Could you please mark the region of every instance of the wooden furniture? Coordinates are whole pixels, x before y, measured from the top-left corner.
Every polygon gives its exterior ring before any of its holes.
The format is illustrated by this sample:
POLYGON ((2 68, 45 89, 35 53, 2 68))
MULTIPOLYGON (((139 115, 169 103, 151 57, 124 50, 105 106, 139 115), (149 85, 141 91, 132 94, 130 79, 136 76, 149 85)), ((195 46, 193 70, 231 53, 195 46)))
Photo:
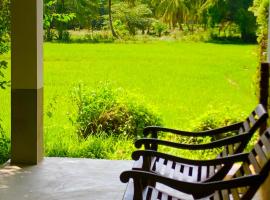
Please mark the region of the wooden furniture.
POLYGON ((124 200, 186 200, 190 197, 186 195, 191 195, 193 199, 208 200, 251 200, 254 195, 260 186, 269 175, 270 167, 270 129, 267 129, 260 138, 252 150, 248 153, 243 153, 229 156, 225 158, 220 158, 213 160, 203 162, 211 162, 211 165, 231 165, 231 163, 237 163, 241 162, 239 169, 235 171, 229 180, 222 180, 206 182, 198 182, 194 183, 185 181, 181 181, 163 176, 150 172, 139 170, 124 171, 120 176, 121 181, 125 183, 129 182, 126 192, 124 196, 124 200), (176 191, 181 191, 182 195, 176 196, 176 191), (166 185, 167 189, 163 189, 166 185))
POLYGON ((144 138, 136 141, 135 145, 139 148, 143 145, 145 146, 146 150, 140 150, 133 152, 132 157, 135 161, 133 168, 135 170, 142 170, 155 173, 163 176, 173 178, 177 180, 184 180, 190 182, 206 182, 220 180, 226 175, 232 166, 233 162, 224 165, 211 161, 197 161, 186 159, 163 153, 156 151, 158 150, 158 146, 163 145, 177 148, 193 150, 202 150, 223 147, 224 150, 217 156, 217 160, 222 163, 224 157, 240 153, 244 150, 254 133, 266 121, 268 114, 260 103, 245 121, 229 126, 205 132, 193 133, 158 127, 149 127, 145 129, 145 136, 152 132, 152 138, 144 138), (183 144, 157 139, 158 132, 161 131, 175 133, 175 134, 187 136, 207 136, 236 131, 235 135, 226 137, 206 144, 183 144))

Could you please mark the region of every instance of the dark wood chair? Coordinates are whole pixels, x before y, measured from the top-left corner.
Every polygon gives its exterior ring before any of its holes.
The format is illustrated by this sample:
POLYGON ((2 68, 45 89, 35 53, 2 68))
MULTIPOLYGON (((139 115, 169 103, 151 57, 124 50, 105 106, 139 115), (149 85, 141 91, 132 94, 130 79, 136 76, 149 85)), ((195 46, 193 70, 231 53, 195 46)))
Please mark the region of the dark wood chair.
POLYGON ((248 153, 243 153, 229 156, 225 158, 219 158, 214 160, 204 161, 212 164, 210 165, 231 165, 231 163, 240 163, 239 167, 232 175, 230 179, 207 182, 198 182, 194 183, 173 179, 150 172, 138 170, 132 170, 123 172, 120 176, 121 181, 125 183, 129 182, 127 189, 124 196, 124 200, 185 200, 190 199, 190 194, 193 199, 208 200, 251 200, 254 195, 263 182, 264 182, 269 175, 270 169, 270 129, 267 129, 260 138, 252 150, 248 153), (182 192, 181 194, 177 194, 177 192, 182 192))
POLYGON ((212 165, 212 162, 206 161, 196 161, 175 156, 164 153, 158 152, 158 146, 163 145, 177 148, 193 150, 199 150, 212 149, 222 146, 224 150, 216 157, 220 160, 225 157, 243 152, 251 138, 261 125, 265 123, 268 115, 262 105, 258 105, 245 121, 229 126, 205 132, 193 133, 158 127, 149 127, 145 129, 145 133, 147 134, 151 132, 153 138, 144 138, 136 141, 135 145, 139 148, 143 145, 145 146, 146 150, 140 150, 133 152, 132 157, 135 161, 133 168, 135 170, 142 170, 155 173, 167 177, 173 178, 177 180, 184 180, 190 182, 204 182, 220 180, 226 175, 232 166, 233 163, 225 165, 219 164, 212 165), (157 139, 157 133, 160 131, 164 131, 186 136, 207 136, 236 131, 235 135, 226 137, 206 144, 183 144, 157 139))

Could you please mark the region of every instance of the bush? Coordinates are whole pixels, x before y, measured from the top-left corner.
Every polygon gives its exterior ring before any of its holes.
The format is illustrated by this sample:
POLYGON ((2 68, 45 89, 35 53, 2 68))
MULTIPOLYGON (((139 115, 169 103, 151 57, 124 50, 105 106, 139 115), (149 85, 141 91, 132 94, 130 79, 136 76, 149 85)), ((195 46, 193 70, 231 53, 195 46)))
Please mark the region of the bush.
POLYGON ((114 38, 110 32, 105 31, 102 31, 98 32, 94 32, 90 34, 86 34, 85 37, 85 41, 87 41, 93 43, 101 43, 99 42, 105 43, 109 43, 114 42, 114 38))
POLYGON ((0 164, 6 162, 10 157, 10 139, 8 138, 7 137, 4 132, 3 128, 2 128, 0 124, 0 164))
POLYGON ((162 34, 167 31, 167 27, 166 24, 163 23, 157 20, 153 22, 152 25, 154 33, 159 37, 161 37, 162 34))
POLYGON ((145 105, 145 103, 141 101, 139 97, 125 91, 121 88, 112 88, 110 84, 106 83, 100 85, 98 88, 91 91, 88 91, 81 85, 75 88, 72 94, 72 100, 76 108, 76 113, 71 114, 70 118, 77 128, 77 132, 80 137, 86 138, 90 135, 95 135, 101 132, 104 132, 108 134, 120 135, 121 134, 131 137, 142 136, 142 130, 145 126, 154 125, 161 125, 161 119, 152 107, 145 105))
POLYGON ((56 136, 54 140, 46 144, 45 152, 47 156, 56 157, 54 156, 61 157, 70 157, 83 158, 106 159, 130 159, 132 152, 136 149, 133 144, 133 139, 123 135, 112 135, 105 133, 100 133, 97 135, 89 135, 86 139, 72 138, 67 139, 66 137, 63 141, 63 137, 59 136, 60 137, 56 136))
MULTIPOLYGON (((195 120, 193 121, 192 130, 194 132, 211 130, 217 128, 225 126, 242 121, 245 119, 245 115, 235 107, 222 107, 222 106, 217 109, 211 106, 210 106, 207 112, 200 116, 195 120)), ((213 141, 232 134, 234 133, 226 133, 226 135, 222 134, 217 135, 212 137, 211 136, 205 137, 181 137, 180 139, 182 143, 189 143, 187 144, 193 143, 200 144, 213 141)))
POLYGON ((120 35, 122 37, 128 36, 129 34, 129 32, 125 24, 123 24, 121 20, 116 20, 113 22, 113 26, 118 35, 120 35))
POLYGON ((65 42, 70 42, 71 38, 71 36, 69 32, 67 31, 63 31, 62 36, 62 41, 65 42))

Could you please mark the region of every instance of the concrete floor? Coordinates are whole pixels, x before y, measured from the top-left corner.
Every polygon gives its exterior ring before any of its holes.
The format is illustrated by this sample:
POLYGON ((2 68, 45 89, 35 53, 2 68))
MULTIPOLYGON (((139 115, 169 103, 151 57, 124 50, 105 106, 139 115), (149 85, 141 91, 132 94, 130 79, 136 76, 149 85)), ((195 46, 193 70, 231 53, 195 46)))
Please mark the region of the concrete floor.
POLYGON ((88 159, 61 158, 45 158, 43 162, 36 166, 21 167, 8 165, 3 168, 0 168, 0 200, 121 200, 125 189, 126 185, 120 182, 119 177, 120 173, 125 170, 131 169, 133 162, 129 161, 96 160, 88 159))
MULTIPOLYGON (((23 167, 6 165, 6 166, 0 169, 0 200, 121 200, 124 194, 126 184, 120 183, 119 176, 122 171, 132 169, 133 161, 98 160, 88 159, 66 158, 45 158, 39 165, 23 167)), ((252 200, 257 200, 262 199, 257 196, 252 200)))

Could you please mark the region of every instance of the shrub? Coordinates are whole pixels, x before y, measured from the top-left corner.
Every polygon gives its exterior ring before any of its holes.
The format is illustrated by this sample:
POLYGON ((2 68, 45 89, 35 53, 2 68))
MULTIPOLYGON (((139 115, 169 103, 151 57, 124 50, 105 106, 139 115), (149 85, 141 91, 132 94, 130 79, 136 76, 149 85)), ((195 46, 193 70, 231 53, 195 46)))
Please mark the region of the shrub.
POLYGON ((67 31, 63 31, 62 36, 62 41, 65 42, 70 42, 71 36, 69 32, 67 31))
POLYGON ((141 136, 143 127, 150 125, 161 125, 161 119, 152 106, 148 106, 141 100, 142 98, 127 92, 121 88, 114 89, 110 84, 106 83, 100 85, 98 88, 88 92, 82 85, 77 86, 72 93, 72 100, 76 108, 76 112, 69 117, 76 126, 79 136, 86 138, 90 135, 95 135, 101 132, 105 132, 109 134, 119 135, 120 134, 126 135, 132 137, 141 136))
POLYGON ((86 34, 85 37, 85 41, 93 43, 101 43, 99 42, 106 43, 110 43, 114 41, 114 38, 110 32, 105 31, 101 31, 99 32, 94 32, 90 34, 86 34))
MULTIPOLYGON (((194 121, 193 120, 192 131, 196 132, 201 131, 205 131, 225 126, 242 121, 245 119, 245 115, 235 107, 222 107, 222 106, 217 109, 211 106, 210 106, 207 112, 200 116, 195 120, 194 121)), ((181 142, 186 143, 195 143, 199 144, 213 141, 225 136, 225 135, 220 134, 212 137, 211 136, 205 137, 182 137, 180 138, 181 142)), ((233 133, 227 133, 226 137, 233 133)))
POLYGON ((161 37, 162 33, 166 32, 167 31, 167 27, 166 24, 163 23, 157 20, 153 22, 152 25, 154 33, 159 37, 161 37))
POLYGON ((121 37, 125 36, 128 36, 129 34, 129 32, 125 24, 123 24, 121 20, 117 19, 119 20, 115 20, 113 23, 113 28, 114 26, 115 30, 119 36, 120 35, 121 37))
POLYGON ((0 124, 0 164, 6 162, 10 157, 10 139, 8 138, 7 137, 4 132, 3 128, 2 128, 0 124))
MULTIPOLYGON (((47 142, 45 150, 46 156, 59 157, 72 157, 83 158, 106 159, 130 159, 131 154, 135 149, 133 143, 133 139, 123 135, 116 135, 104 133, 100 133, 96 135, 89 135, 86 139, 76 138, 77 137, 64 138, 60 135, 55 136, 53 141, 47 142)), ((65 135, 68 133, 64 133, 65 135)))

